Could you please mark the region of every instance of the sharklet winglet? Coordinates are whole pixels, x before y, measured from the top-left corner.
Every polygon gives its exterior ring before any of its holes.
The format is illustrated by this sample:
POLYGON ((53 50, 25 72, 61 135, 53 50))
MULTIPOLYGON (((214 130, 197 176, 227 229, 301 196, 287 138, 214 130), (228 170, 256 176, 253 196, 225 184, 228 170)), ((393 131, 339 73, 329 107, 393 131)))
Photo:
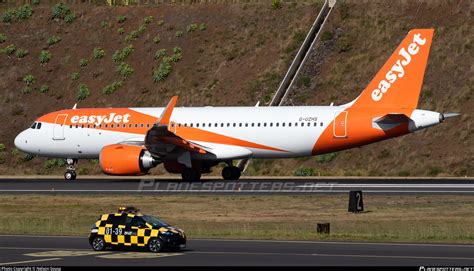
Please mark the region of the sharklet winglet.
POLYGON ((173 96, 164 110, 161 115, 156 124, 159 125, 168 125, 170 121, 170 116, 171 118, 172 113, 177 102, 178 96, 173 96))

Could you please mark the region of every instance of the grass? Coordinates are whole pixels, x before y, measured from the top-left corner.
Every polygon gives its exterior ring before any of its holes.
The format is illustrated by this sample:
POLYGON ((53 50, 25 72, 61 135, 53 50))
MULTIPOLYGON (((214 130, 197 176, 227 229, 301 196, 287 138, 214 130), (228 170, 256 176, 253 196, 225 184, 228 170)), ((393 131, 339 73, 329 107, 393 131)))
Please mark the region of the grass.
POLYGON ((184 229, 190 238, 276 239, 307 240, 345 240, 378 241, 441 242, 451 242, 468 243, 474 241, 473 217, 474 207, 474 198, 470 196, 430 196, 392 196, 366 195, 364 199, 366 211, 358 214, 347 213, 347 195, 249 196, 242 195, 234 196, 196 195, 175 196, 123 195, 118 196, 86 195, 0 195, 0 210, 3 218, 0 222, 0 232, 7 234, 45 234, 86 236, 91 225, 100 214, 115 211, 118 206, 129 205, 138 207, 145 213, 157 216, 173 225, 184 229), (331 235, 317 235, 316 230, 316 223, 331 223, 331 235))

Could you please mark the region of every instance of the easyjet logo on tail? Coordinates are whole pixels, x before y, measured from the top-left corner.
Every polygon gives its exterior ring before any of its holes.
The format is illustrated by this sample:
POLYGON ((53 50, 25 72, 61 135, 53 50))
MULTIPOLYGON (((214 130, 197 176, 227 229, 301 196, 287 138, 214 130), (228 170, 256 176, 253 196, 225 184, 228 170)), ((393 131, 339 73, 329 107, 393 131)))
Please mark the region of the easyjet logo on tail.
POLYGON ((109 124, 110 123, 128 123, 131 115, 130 114, 126 114, 122 115, 114 113, 110 113, 107 117, 107 115, 98 115, 72 116, 70 120, 71 120, 71 123, 75 124, 79 123, 80 124, 93 124, 100 125, 103 123, 109 124))
POLYGON ((405 67, 411 63, 412 57, 419 53, 420 46, 426 45, 426 38, 422 38, 420 33, 413 35, 413 42, 408 45, 407 48, 403 47, 399 50, 398 55, 401 56, 392 67, 386 74, 384 79, 381 80, 378 84, 378 88, 374 89, 371 96, 372 100, 376 102, 382 100, 383 96, 397 80, 398 78, 402 78, 405 74, 405 67))

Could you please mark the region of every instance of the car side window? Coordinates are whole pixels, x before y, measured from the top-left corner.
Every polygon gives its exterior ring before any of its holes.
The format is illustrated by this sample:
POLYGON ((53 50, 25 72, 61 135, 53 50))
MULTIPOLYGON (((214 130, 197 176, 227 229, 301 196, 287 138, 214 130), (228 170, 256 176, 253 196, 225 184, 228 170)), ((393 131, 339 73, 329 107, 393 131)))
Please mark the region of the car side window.
POLYGON ((123 225, 125 224, 126 216, 121 216, 109 215, 108 224, 119 225, 123 225))
POLYGON ((144 227, 145 225, 145 223, 142 218, 138 217, 135 216, 132 220, 130 225, 132 226, 139 227, 144 227))

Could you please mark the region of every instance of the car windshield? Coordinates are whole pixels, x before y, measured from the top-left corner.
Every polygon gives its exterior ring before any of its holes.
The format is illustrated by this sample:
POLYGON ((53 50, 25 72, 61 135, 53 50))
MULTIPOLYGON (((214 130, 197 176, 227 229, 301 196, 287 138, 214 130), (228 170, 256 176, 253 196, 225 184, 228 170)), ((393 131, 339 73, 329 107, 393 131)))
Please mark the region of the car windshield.
POLYGON ((155 227, 166 227, 170 226, 166 223, 152 216, 147 215, 143 215, 145 216, 142 216, 143 220, 148 223, 155 227))

